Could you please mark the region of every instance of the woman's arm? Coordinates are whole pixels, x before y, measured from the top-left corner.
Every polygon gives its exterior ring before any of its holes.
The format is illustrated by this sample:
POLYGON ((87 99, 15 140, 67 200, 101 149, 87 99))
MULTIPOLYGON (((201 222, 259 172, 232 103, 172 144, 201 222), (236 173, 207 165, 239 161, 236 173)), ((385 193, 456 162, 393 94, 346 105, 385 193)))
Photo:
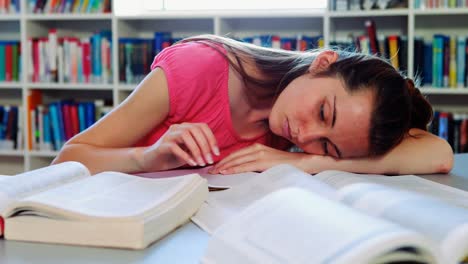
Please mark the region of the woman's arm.
POLYGON ((271 148, 263 145, 257 144, 240 150, 230 155, 221 161, 212 168, 211 173, 234 174, 249 171, 262 171, 279 164, 284 163, 293 165, 309 173, 314 174, 326 170, 340 170, 358 173, 379 174, 422 174, 447 173, 453 168, 453 153, 449 144, 444 140, 425 131, 417 129, 412 129, 409 133, 413 136, 407 136, 399 145, 383 156, 372 158, 346 159, 338 160, 332 157, 302 153, 292 153, 271 148))
POLYGON ((101 171, 110 170, 125 172, 136 172, 141 171, 141 154, 144 148, 131 147, 140 139, 148 133, 156 126, 165 120, 169 112, 169 99, 167 83, 163 71, 157 68, 148 75, 128 98, 112 111, 88 129, 70 139, 64 146, 52 163, 58 163, 70 160, 79 161, 89 168, 92 173, 96 173, 101 171))
POLYGON ((444 140, 428 132, 418 129, 413 129, 409 132, 411 136, 406 136, 402 142, 386 154, 378 157, 372 158, 348 159, 339 160, 329 157, 312 155, 308 157, 303 157, 299 166, 304 170, 313 173, 329 169, 333 169, 359 173, 382 174, 422 174, 447 173, 453 168, 453 152, 449 144, 444 140))

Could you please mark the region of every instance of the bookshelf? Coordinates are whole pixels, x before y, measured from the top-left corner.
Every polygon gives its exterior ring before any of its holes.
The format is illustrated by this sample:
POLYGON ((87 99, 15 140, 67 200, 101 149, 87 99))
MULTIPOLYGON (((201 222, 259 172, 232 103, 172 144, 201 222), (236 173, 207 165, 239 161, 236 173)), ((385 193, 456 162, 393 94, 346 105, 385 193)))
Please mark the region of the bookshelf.
MULTIPOLYGON (((118 38, 133 37, 145 37, 152 38, 155 31, 171 31, 174 37, 184 37, 197 34, 208 33, 241 37, 256 34, 303 35, 323 35, 325 45, 335 40, 344 39, 350 33, 365 34, 364 22, 368 17, 376 21, 378 33, 406 35, 408 39, 408 76, 414 75, 413 60, 414 49, 412 40, 417 36, 428 37, 437 32, 443 32, 447 34, 468 34, 468 8, 418 9, 413 8, 413 1, 409 0, 409 7, 401 9, 361 11, 302 10, 195 11, 150 11, 133 15, 118 15, 114 13, 100 14, 31 14, 26 11, 27 0, 21 0, 21 10, 19 14, 0 14, 0 40, 20 40, 22 51, 26 50, 29 37, 45 37, 50 28, 57 28, 59 35, 80 37, 89 36, 95 31, 104 30, 112 31, 112 81, 108 84, 36 83, 30 81, 26 73, 28 66, 26 56, 21 56, 22 72, 20 82, 0 82, 0 104, 18 104, 25 111, 28 91, 39 90, 43 93, 45 103, 64 98, 97 99, 104 99, 115 107, 129 95, 136 85, 119 82, 118 38)), ((0 151, 0 174, 13 174, 48 165, 57 152, 52 151, 35 151, 25 150, 0 151)), ((468 112, 468 88, 460 89, 445 89, 425 87, 421 91, 427 95, 436 108, 468 112)), ((22 121, 24 143, 28 139, 25 132, 30 127, 24 117, 22 121)))

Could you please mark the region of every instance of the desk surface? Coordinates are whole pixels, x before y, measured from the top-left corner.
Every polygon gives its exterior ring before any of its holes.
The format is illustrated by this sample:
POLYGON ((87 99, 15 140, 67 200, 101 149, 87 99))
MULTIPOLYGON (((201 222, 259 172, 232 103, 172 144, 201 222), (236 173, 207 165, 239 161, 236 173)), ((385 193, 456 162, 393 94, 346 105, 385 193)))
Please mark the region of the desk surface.
MULTIPOLYGON (((198 263, 207 245, 209 238, 207 234, 192 223, 189 222, 163 239, 155 243, 146 249, 141 251, 71 246, 21 242, 0 240, 0 263, 5 264, 47 264, 64 263, 64 261, 71 264, 76 263, 126 263, 144 264, 155 263, 198 263)), ((437 174, 433 175, 422 175, 421 177, 461 189, 468 191, 468 154, 459 154, 455 156, 455 165, 450 174, 444 175, 437 174)))

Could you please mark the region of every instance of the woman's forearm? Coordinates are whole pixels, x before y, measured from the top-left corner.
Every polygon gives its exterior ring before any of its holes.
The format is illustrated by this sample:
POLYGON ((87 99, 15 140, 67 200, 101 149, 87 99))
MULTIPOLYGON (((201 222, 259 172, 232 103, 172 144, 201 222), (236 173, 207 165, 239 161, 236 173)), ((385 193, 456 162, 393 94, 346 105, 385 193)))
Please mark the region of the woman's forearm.
POLYGON ((86 166, 90 170, 92 174, 98 173, 104 171, 116 171, 128 173, 133 173, 140 172, 141 168, 139 158, 142 148, 137 148, 133 147, 129 148, 104 148, 83 144, 76 143, 78 144, 66 144, 62 149, 57 157, 53 160, 52 164, 54 164, 72 160, 80 162, 86 166))
POLYGON ((453 153, 449 144, 444 140, 428 133, 424 132, 419 134, 414 137, 407 137, 397 146, 386 154, 378 157, 370 158, 345 159, 339 160, 330 157, 320 156, 311 156, 304 159, 301 167, 311 173, 316 173, 325 170, 340 170, 359 173, 382 174, 422 174, 447 173, 453 168, 453 153))

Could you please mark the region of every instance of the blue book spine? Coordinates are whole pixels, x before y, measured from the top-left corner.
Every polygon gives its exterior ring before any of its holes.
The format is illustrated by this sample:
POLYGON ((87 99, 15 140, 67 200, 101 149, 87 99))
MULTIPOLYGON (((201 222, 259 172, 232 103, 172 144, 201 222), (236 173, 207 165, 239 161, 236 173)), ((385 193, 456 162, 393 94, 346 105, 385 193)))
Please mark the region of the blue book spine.
POLYGON ((72 12, 72 8, 74 1, 75 0, 66 0, 65 6, 65 10, 64 13, 70 13, 72 12))
POLYGON ((57 105, 54 103, 50 103, 49 106, 49 113, 50 125, 52 133, 54 150, 58 150, 61 148, 60 135, 60 130, 59 121, 60 123, 58 108, 57 110, 57 105))
POLYGON ((62 107, 62 103, 60 102, 56 102, 55 104, 57 108, 58 117, 59 121, 58 123, 59 127, 59 136, 60 134, 59 140, 60 144, 60 148, 62 147, 66 139, 65 134, 64 121, 62 107))
POLYGON ((419 9, 421 5, 421 4, 420 0, 414 0, 414 7, 415 9, 419 9))
POLYGON ((154 37, 154 43, 155 55, 162 51, 165 42, 170 42, 171 38, 171 33, 169 32, 155 32, 154 37))
POLYGON ((100 82, 101 77, 102 73, 101 60, 101 36, 98 32, 92 36, 92 58, 93 74, 95 82, 100 82))
POLYGON ((86 13, 90 13, 92 12, 92 8, 94 4, 94 1, 96 0, 89 0, 88 7, 87 5, 86 13))
POLYGON ((459 87, 463 87, 464 85, 464 76, 466 64, 465 59, 465 48, 466 50, 465 38, 463 37, 458 36, 457 39, 457 86, 459 87))
POLYGON ((6 139, 6 137, 8 126, 8 121, 10 109, 10 106, 7 106, 7 105, 3 107, 4 109, 3 115, 2 126, 2 138, 0 139, 6 139))
POLYGON ((86 102, 85 105, 85 114, 86 128, 87 128, 94 124, 96 120, 95 119, 95 106, 93 102, 86 102))
POLYGON ((79 104, 78 102, 78 110, 79 128, 80 132, 85 130, 86 129, 85 108, 84 103, 80 102, 79 104))
POLYGON ((448 117, 446 114, 442 113, 439 116, 439 134, 438 136, 448 141, 449 140, 448 125, 448 117))
POLYGON ((425 84, 432 84, 432 77, 433 57, 433 50, 432 43, 425 43, 424 46, 424 65, 423 80, 425 84))
POLYGON ((5 114, 5 110, 3 105, 0 105, 0 140, 6 139, 5 138, 3 122, 3 117, 5 114))
POLYGON ((443 62, 444 64, 443 58, 444 36, 440 35, 435 35, 434 37, 433 50, 433 86, 436 87, 442 87, 443 85, 443 62))

